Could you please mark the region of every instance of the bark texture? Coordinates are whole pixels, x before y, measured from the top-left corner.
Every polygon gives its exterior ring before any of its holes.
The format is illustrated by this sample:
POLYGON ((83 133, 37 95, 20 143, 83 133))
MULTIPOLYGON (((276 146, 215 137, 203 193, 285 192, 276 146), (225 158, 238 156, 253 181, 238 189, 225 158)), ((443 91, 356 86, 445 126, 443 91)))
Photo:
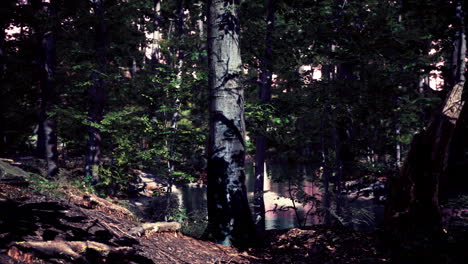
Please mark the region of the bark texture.
MULTIPOLYGON (((263 135, 258 135, 256 138, 255 172, 254 203, 254 215, 257 239, 263 240, 265 233, 265 207, 263 193, 264 195, 264 180, 266 152, 267 145, 266 144, 266 137, 263 135)), ((275 8, 276 0, 266 0, 266 18, 267 26, 266 24, 265 46, 264 55, 261 62, 261 69, 259 93, 260 101, 263 104, 267 104, 271 99, 272 73, 272 61, 273 57, 272 36, 275 25, 275 8)))
POLYGON ((210 93, 210 135, 208 151, 208 188, 207 192, 209 221, 206 235, 215 242, 226 245, 242 245, 249 241, 254 232, 253 224, 247 198, 244 167, 245 151, 244 99, 241 78, 241 61, 239 43, 240 28, 238 10, 240 1, 218 0, 208 1, 208 39, 210 75, 209 79, 210 93))
MULTIPOLYGON (((93 124, 99 124, 103 117, 105 90, 106 82, 105 82, 107 42, 106 36, 107 30, 104 15, 104 0, 92 0, 94 10, 98 23, 96 26, 96 41, 95 46, 97 61, 97 69, 92 73, 93 82, 88 91, 90 103, 89 110, 89 121, 93 124)), ((98 127, 91 125, 88 128, 88 139, 85 172, 87 178, 92 178, 92 183, 95 184, 99 181, 99 174, 101 139, 101 133, 98 127)))

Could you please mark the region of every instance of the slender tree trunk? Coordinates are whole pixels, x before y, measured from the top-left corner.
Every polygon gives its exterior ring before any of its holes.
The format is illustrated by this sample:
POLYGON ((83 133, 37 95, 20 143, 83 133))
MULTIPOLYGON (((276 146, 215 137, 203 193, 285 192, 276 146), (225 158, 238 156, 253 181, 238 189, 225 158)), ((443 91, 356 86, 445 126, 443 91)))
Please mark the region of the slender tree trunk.
POLYGON ((203 1, 200 1, 196 4, 200 7, 198 17, 196 21, 198 32, 200 39, 203 39, 205 33, 204 30, 204 18, 203 5, 203 1))
MULTIPOLYGON (((180 105, 180 100, 176 97, 174 104, 174 111, 172 115, 171 122, 171 126, 172 134, 170 134, 170 138, 166 141, 166 145, 168 149, 169 154, 169 158, 167 163, 169 176, 169 183, 166 195, 167 195, 166 214, 167 214, 170 207, 171 196, 173 183, 175 179, 174 177, 175 165, 172 160, 174 157, 174 148, 175 148, 179 117, 180 105)), ((177 16, 176 31, 176 37, 179 41, 179 43, 182 43, 184 35, 184 11, 183 7, 184 1, 182 0, 178 0, 176 12, 177 16)), ((184 53, 182 48, 178 47, 175 53, 177 58, 175 63, 173 64, 173 68, 175 68, 177 73, 175 89, 179 90, 182 82, 182 70, 184 63, 184 53)))
POLYGON ((199 55, 199 59, 198 59, 200 64, 203 65, 207 63, 207 56, 202 51, 206 50, 207 46, 207 42, 205 41, 206 37, 205 26, 206 19, 205 18, 206 16, 204 10, 206 10, 205 6, 204 1, 198 1, 197 5, 199 8, 197 15, 198 15, 196 22, 196 26, 198 30, 198 35, 200 40, 198 44, 199 55))
POLYGON ((336 192, 336 214, 341 216, 342 207, 343 203, 342 190, 343 168, 343 163, 341 149, 342 151, 342 143, 340 138, 338 134, 337 123, 337 118, 335 112, 335 110, 331 110, 333 115, 332 128, 332 138, 335 152, 336 172, 335 188, 336 192))
MULTIPOLYGON (((97 69, 92 73, 93 82, 88 91, 90 99, 89 117, 89 121, 94 124, 99 124, 103 117, 103 113, 106 81, 105 81, 107 44, 107 40, 106 36, 107 32, 104 15, 104 0, 92 0, 94 7, 94 11, 98 21, 96 28, 95 48, 97 60, 97 69)), ((93 124, 88 127, 88 140, 85 173, 87 178, 91 178, 94 185, 99 181, 99 171, 101 148, 101 130, 93 124)))
MULTIPOLYGON (((185 35, 184 20, 185 18, 183 4, 184 6, 184 0, 178 0, 177 3, 177 7, 176 14, 177 12, 176 33, 176 39, 178 40, 179 44, 179 45, 183 43, 184 33, 185 35)), ((181 77, 183 64, 184 64, 184 54, 183 47, 179 46, 176 51, 176 60, 177 60, 174 66, 177 70, 177 74, 178 84, 180 86, 181 77)))
POLYGON ((247 198, 244 164, 245 160, 245 148, 244 97, 241 79, 242 69, 239 43, 240 29, 238 9, 240 4, 240 0, 208 0, 208 42, 210 75, 209 80, 211 106, 210 107, 210 128, 208 152, 208 188, 207 192, 208 204, 208 226, 205 235, 220 244, 229 245, 233 244, 240 246, 250 243, 255 231, 247 198))
MULTIPOLYGON (((259 241, 263 241, 265 233, 265 207, 263 193, 264 195, 264 182, 266 151, 266 137, 263 135, 257 135, 256 140, 255 169, 254 205, 254 216, 256 228, 256 236, 259 241)), ((265 45, 264 56, 261 62, 261 71, 259 92, 260 102, 263 104, 267 104, 271 98, 272 74, 272 61, 273 57, 272 36, 275 25, 275 5, 276 0, 266 0, 266 21, 267 23, 266 28, 265 45)))
POLYGON ((465 17, 465 13, 462 7, 462 3, 459 3, 456 9, 456 14, 458 22, 458 30, 456 31, 455 40, 453 44, 452 63, 451 67, 452 71, 452 81, 453 81, 452 85, 456 85, 460 81, 465 81, 465 73, 466 65, 465 61, 467 48, 465 27, 465 23, 464 19, 465 17))
POLYGON ((398 120, 397 123, 395 126, 395 138, 396 136, 395 145, 395 164, 397 169, 400 169, 401 167, 401 158, 402 148, 400 140, 401 132, 401 128, 398 120))
POLYGON ((4 26, 6 25, 0 24, 0 80, 2 80, 4 78, 6 70, 6 53, 4 49, 4 44, 6 36, 4 26))
MULTIPOLYGON (((49 30, 43 34, 41 42, 41 58, 40 62, 41 72, 40 82, 41 92, 41 105, 40 122, 39 129, 43 129, 39 133, 42 137, 40 142, 43 153, 40 154, 45 156, 47 163, 47 177, 53 177, 57 174, 58 170, 57 132, 56 120, 48 114, 50 112, 55 100, 55 82, 54 78, 55 70, 55 61, 56 45, 55 34, 53 30, 49 30)), ((52 3, 43 3, 43 8, 48 15, 50 20, 54 20, 55 12, 54 7, 52 3)))
MULTIPOLYGON (((6 23, 2 24, 4 23, 0 24, 0 81, 2 84, 6 74, 6 52, 4 49, 4 42, 6 37, 5 30, 6 23)), ((0 155, 4 154, 4 151, 6 151, 7 145, 7 139, 3 129, 0 129, 0 155)), ((4 123, 3 117, 0 117, 0 124, 4 123)))
POLYGON ((327 113, 328 111, 326 106, 324 109, 321 120, 321 135, 320 137, 322 161, 322 182, 324 191, 323 194, 322 205, 324 212, 324 225, 331 225, 330 202, 330 192, 329 188, 330 178, 330 170, 329 157, 328 147, 326 146, 325 131, 325 126, 327 119, 327 113))
MULTIPOLYGON (((331 200, 330 185, 331 171, 332 169, 329 158, 329 147, 326 142, 326 131, 327 123, 330 122, 329 118, 327 113, 331 112, 330 106, 328 101, 324 101, 325 104, 323 108, 323 113, 321 119, 321 143, 322 165, 323 169, 322 176, 323 177, 322 182, 324 190, 323 198, 324 218, 324 225, 332 225, 331 212, 331 200)), ((324 81, 329 82, 333 79, 333 73, 332 75, 333 67, 330 65, 323 64, 322 67, 322 75, 324 81)), ((324 90, 322 97, 329 97, 328 90, 324 90)))
POLYGON ((153 24, 154 28, 153 33, 151 47, 151 61, 152 71, 155 71, 156 65, 161 62, 161 49, 160 42, 162 38, 160 30, 161 5, 162 0, 154 0, 154 9, 153 24))
POLYGON ((466 42, 460 42, 460 39, 465 39, 465 35, 461 12, 462 8, 458 7, 460 26, 456 41, 461 44, 455 46, 458 50, 458 62, 454 76, 455 85, 447 96, 441 108, 434 113, 427 129, 414 137, 413 141, 399 177, 392 180, 385 215, 385 228, 388 235, 393 238, 395 243, 410 243, 418 240, 431 250, 445 237, 442 229, 441 214, 439 204, 439 182, 446 176, 449 149, 456 126, 465 102, 462 96, 465 83, 465 72, 466 42))

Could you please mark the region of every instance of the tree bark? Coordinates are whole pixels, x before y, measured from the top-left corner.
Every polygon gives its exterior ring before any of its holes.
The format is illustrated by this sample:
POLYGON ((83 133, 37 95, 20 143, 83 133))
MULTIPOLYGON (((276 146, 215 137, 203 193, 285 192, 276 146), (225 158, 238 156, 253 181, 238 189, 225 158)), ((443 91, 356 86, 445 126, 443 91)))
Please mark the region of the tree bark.
MULTIPOLYGON (((454 79, 456 83, 448 95, 441 108, 433 114, 432 118, 426 130, 415 136, 399 176, 391 181, 390 190, 385 213, 385 229, 389 237, 393 238, 392 242, 401 243, 410 243, 414 241, 425 241, 434 245, 444 239, 444 233, 442 227, 441 214, 439 204, 439 182, 446 177, 450 146, 456 126, 465 102, 462 96, 465 83, 464 75, 465 71, 466 43, 460 45, 456 45, 459 65, 454 73, 454 79)), ((457 34, 458 38, 455 42, 466 38, 463 25, 457 34)), ((463 19, 460 14, 458 19, 463 19)))
POLYGON ((238 9, 240 4, 240 0, 208 0, 208 34, 210 103, 210 129, 208 151, 208 188, 207 192, 209 221, 205 235, 216 242, 225 245, 234 245, 241 246, 251 241, 254 232, 254 228, 247 198, 244 167, 245 157, 245 146, 244 99, 241 78, 242 68, 239 43, 240 29, 238 9))
POLYGON ((0 79, 1 81, 4 77, 6 70, 6 53, 4 49, 4 44, 6 36, 5 31, 5 26, 4 24, 0 24, 0 79))
POLYGON ((322 165, 322 174, 323 194, 322 198, 323 218, 323 223, 328 226, 331 225, 331 216, 330 209, 331 211, 330 186, 330 172, 331 168, 329 160, 329 153, 328 148, 326 144, 325 132, 325 128, 327 120, 327 112, 329 112, 328 107, 324 106, 323 109, 320 128, 321 133, 320 138, 321 149, 322 165))
MULTIPOLYGON (((263 193, 264 195, 264 173, 266 154, 266 137, 263 135, 258 135, 256 138, 255 172, 254 203, 254 216, 256 228, 256 236, 259 241, 263 240, 265 233, 265 207, 263 193)), ((271 99, 272 73, 272 61, 273 57, 272 36, 275 25, 275 8, 276 0, 266 0, 266 25, 265 46, 264 55, 261 61, 261 71, 259 92, 260 102, 262 104, 267 104, 271 99)))
POLYGON ((151 63, 152 71, 154 71, 157 66, 157 64, 161 63, 161 49, 160 42, 162 37, 161 34, 160 30, 161 4, 162 0, 154 0, 154 9, 153 24, 154 28, 153 33, 151 47, 151 63))
POLYGON ((106 81, 105 82, 105 77, 107 57, 107 40, 106 36, 107 32, 104 15, 104 0, 92 0, 94 11, 98 21, 96 28, 95 49, 97 60, 97 69, 92 73, 93 82, 88 91, 90 103, 89 112, 89 120, 91 124, 88 128, 88 140, 85 171, 86 177, 92 179, 92 183, 95 184, 99 181, 99 170, 101 146, 101 131, 95 124, 99 124, 103 117, 103 113, 106 81))
MULTIPOLYGON (((58 171, 57 132, 56 134, 57 127, 55 119, 48 114, 52 109, 55 99, 55 79, 54 81, 56 58, 56 45, 55 34, 53 30, 49 30, 43 34, 41 42, 41 55, 40 66, 41 77, 40 81, 41 93, 41 108, 39 129, 43 130, 38 132, 42 137, 40 142, 43 153, 40 153, 41 157, 44 153, 47 163, 47 177, 55 177, 58 171)), ((56 14, 52 3, 43 3, 43 9, 48 14, 49 19, 53 20, 56 14)))
MULTIPOLYGON (((3 84, 6 73, 6 52, 4 48, 4 44, 6 36, 5 32, 5 28, 8 20, 4 21, 2 20, 4 19, 0 19, 0 82, 3 84)), ((4 129, 0 129, 0 155, 4 154, 7 148, 7 140, 6 135, 4 129)), ((3 117, 0 117, 0 123, 3 124, 5 122, 3 117)))
POLYGON ((452 81, 451 85, 456 85, 460 81, 465 81, 465 73, 466 65, 465 61, 467 48, 465 27, 465 23, 464 18, 465 14, 461 3, 458 3, 456 9, 456 13, 458 24, 458 29, 456 32, 455 39, 453 45, 452 61, 451 70, 452 75, 451 81, 452 81))

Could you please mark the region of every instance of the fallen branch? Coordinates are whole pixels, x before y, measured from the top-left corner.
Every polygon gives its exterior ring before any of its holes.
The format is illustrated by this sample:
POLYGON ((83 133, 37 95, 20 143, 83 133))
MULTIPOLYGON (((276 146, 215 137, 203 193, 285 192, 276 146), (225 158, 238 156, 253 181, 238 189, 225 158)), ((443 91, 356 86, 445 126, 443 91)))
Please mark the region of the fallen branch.
POLYGON ((86 253, 92 251, 102 257, 106 257, 111 254, 115 256, 129 256, 133 255, 137 252, 129 247, 114 247, 104 244, 92 241, 38 241, 34 242, 19 242, 15 243, 15 246, 21 249, 32 250, 44 256, 56 258, 65 258, 71 260, 86 260, 86 253))
POLYGON ((135 227, 129 230, 129 234, 133 236, 140 236, 146 234, 154 233, 159 232, 173 232, 177 231, 181 228, 181 224, 177 222, 157 222, 153 223, 144 223, 137 227, 135 227))

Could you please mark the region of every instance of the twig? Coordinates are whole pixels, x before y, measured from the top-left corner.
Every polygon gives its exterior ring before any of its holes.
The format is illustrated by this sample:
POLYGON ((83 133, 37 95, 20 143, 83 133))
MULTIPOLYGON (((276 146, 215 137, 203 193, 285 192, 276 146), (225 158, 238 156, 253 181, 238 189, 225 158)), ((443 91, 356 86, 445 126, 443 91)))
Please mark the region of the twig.
POLYGON ((119 227, 113 224, 108 224, 107 224, 103 222, 101 222, 97 223, 103 226, 109 231, 110 231, 115 234, 115 232, 113 232, 113 231, 110 227, 110 225, 112 225, 112 227, 116 229, 126 236, 133 239, 137 239, 133 236, 132 236, 129 234, 120 229, 119 227))

